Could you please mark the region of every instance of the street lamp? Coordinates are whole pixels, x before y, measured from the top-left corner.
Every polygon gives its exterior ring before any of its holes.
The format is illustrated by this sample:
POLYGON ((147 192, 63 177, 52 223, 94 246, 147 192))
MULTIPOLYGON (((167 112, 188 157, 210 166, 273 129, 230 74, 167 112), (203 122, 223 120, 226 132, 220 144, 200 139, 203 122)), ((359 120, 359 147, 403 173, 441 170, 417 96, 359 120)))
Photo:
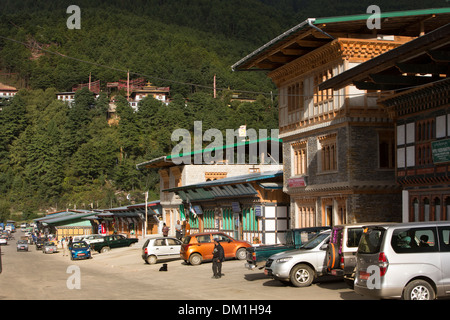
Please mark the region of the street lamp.
POLYGON ((146 237, 147 233, 147 228, 148 222, 147 224, 148 212, 148 208, 147 204, 148 198, 148 191, 144 193, 145 197, 145 219, 144 234, 144 238, 146 237))

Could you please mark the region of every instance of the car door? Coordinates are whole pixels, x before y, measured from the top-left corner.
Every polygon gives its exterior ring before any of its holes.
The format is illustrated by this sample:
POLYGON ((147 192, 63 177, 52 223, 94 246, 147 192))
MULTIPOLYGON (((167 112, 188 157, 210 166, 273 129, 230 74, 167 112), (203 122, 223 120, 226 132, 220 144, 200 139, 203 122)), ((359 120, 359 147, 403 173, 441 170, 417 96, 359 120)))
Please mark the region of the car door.
POLYGON ((212 242, 210 234, 205 234, 207 235, 198 235, 196 236, 197 244, 197 248, 198 252, 202 255, 203 259, 208 260, 212 259, 213 255, 214 243, 212 242))
POLYGON ((224 254, 226 258, 234 258, 236 249, 236 245, 235 241, 231 238, 224 234, 217 234, 212 236, 215 238, 218 238, 219 242, 223 248, 224 250, 224 254))
POLYGON ((167 238, 166 241, 167 241, 168 253, 169 257, 173 258, 175 257, 179 257, 180 253, 181 245, 181 241, 177 239, 171 238, 167 238))
POLYGON ((165 238, 159 238, 154 240, 154 251, 158 258, 166 258, 170 255, 169 246, 167 246, 167 243, 165 238))

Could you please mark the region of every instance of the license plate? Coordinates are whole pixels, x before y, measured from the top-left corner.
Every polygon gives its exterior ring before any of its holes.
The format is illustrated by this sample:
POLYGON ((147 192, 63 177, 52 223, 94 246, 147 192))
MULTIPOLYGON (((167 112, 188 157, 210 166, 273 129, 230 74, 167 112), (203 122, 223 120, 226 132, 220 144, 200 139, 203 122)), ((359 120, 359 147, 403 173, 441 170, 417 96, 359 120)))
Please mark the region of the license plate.
POLYGON ((337 274, 337 270, 333 269, 332 271, 331 269, 331 274, 336 276, 337 274))
POLYGON ((371 274, 369 273, 360 271, 359 274, 360 279, 363 280, 368 280, 371 274))
POLYGON ((85 254, 84 253, 80 253, 80 254, 77 255, 79 256, 85 256, 85 254))

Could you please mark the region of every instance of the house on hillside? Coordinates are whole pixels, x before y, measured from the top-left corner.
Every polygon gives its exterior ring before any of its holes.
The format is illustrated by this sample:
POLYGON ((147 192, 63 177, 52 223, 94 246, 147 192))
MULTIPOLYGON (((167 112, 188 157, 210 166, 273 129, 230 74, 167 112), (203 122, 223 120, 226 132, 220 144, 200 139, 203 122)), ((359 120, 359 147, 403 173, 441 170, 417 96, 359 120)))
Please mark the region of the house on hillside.
POLYGON ((395 175, 397 183, 402 187, 402 222, 450 220, 450 67, 450 23, 364 63, 325 82, 320 86, 325 90, 330 89, 337 90, 348 85, 353 85, 360 88, 369 87, 376 90, 390 90, 390 94, 378 100, 379 108, 385 110, 394 121, 396 139, 393 153, 396 157, 395 166, 395 175))
POLYGON ((4 98, 8 99, 13 97, 18 91, 16 88, 2 83, 0 83, 0 98, 4 98))
POLYGON ((149 82, 144 86, 136 89, 131 92, 129 102, 131 107, 135 110, 137 110, 139 102, 146 97, 150 96, 164 104, 167 105, 169 104, 170 91, 170 87, 159 87, 151 85, 149 82))
POLYGON ((377 105, 378 99, 385 96, 385 92, 369 84, 361 86, 349 85, 336 90, 320 88, 320 84, 371 59, 396 48, 447 23, 450 18, 450 8, 381 13, 381 29, 368 29, 367 24, 370 15, 307 19, 246 56, 231 67, 234 71, 265 70, 276 85, 279 93, 279 136, 283 142, 284 176, 284 190, 291 198, 290 227, 307 227, 371 221, 401 221, 401 189, 395 182, 395 128, 394 121, 385 110, 377 105))

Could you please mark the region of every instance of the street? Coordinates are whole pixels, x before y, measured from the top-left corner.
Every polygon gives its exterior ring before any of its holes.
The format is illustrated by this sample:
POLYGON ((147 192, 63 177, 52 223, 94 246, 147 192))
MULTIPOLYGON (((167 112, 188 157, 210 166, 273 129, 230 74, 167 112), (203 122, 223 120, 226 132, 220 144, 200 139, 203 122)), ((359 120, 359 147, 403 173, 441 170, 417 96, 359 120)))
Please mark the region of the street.
MULTIPOLYGON (((184 300, 188 301, 209 300, 360 300, 365 298, 356 294, 341 281, 330 278, 319 281, 307 288, 299 288, 285 285, 264 275, 262 270, 250 271, 244 267, 244 261, 230 260, 224 262, 222 271, 225 275, 220 279, 212 279, 212 263, 206 262, 198 266, 186 265, 181 259, 159 262, 153 265, 146 265, 141 257, 141 249, 142 241, 130 247, 114 249, 107 253, 99 254, 94 251, 92 259, 87 260, 71 261, 68 256, 63 256, 62 251, 52 254, 47 254, 36 250, 34 245, 30 245, 29 252, 16 252, 16 240, 10 240, 8 245, 1 247, 2 253, 3 271, 0 275, 0 299, 5 300, 56 300, 75 300, 79 299, 96 300, 140 299, 153 300, 184 300), (168 264, 168 271, 159 271, 164 262, 168 264)), ((15 234, 16 239, 20 238, 21 232, 15 234)))

